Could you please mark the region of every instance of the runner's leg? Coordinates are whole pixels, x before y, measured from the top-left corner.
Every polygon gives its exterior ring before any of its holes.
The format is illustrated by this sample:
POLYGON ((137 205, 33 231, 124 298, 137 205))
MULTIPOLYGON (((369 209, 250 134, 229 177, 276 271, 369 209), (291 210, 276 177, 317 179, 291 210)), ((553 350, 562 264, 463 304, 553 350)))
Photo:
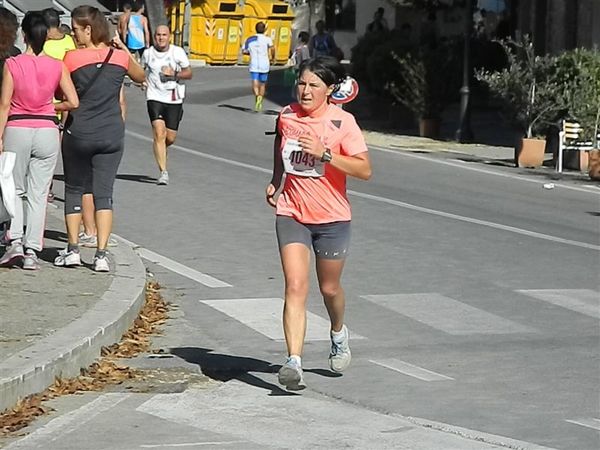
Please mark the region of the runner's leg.
POLYGON ((280 249, 280 253, 285 282, 285 298, 283 316, 283 324, 288 353, 288 355, 302 355, 306 329, 306 305, 309 286, 310 252, 309 248, 305 245, 301 243, 290 243, 280 249))
POLYGON ((166 152, 167 144, 167 131, 164 120, 158 119, 152 121, 153 135, 153 148, 155 159, 159 168, 159 171, 162 172, 167 170, 167 150, 166 152))
POLYGON ((331 327, 333 331, 338 332, 342 329, 344 323, 345 303, 345 294, 340 282, 345 260, 343 259, 332 259, 316 258, 316 268, 320 291, 323 297, 324 301, 331 323, 331 327))

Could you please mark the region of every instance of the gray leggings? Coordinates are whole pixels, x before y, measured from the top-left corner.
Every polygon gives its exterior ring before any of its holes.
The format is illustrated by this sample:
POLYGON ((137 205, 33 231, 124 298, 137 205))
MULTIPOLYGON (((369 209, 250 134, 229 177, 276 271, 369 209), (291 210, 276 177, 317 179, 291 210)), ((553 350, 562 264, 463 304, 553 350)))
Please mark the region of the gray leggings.
POLYGON ((124 143, 123 139, 95 141, 77 138, 65 131, 62 142, 62 154, 65 179, 65 215, 81 213, 82 195, 90 192, 94 195, 95 210, 113 210, 112 196, 114 183, 123 153, 124 143))
POLYGON ((25 247, 38 251, 42 251, 46 211, 47 197, 57 159, 60 146, 59 133, 57 127, 47 128, 9 127, 4 130, 4 150, 16 153, 16 160, 13 172, 17 197, 16 213, 11 222, 10 231, 10 239, 23 239, 25 247), (22 231, 26 225, 26 232, 22 231))

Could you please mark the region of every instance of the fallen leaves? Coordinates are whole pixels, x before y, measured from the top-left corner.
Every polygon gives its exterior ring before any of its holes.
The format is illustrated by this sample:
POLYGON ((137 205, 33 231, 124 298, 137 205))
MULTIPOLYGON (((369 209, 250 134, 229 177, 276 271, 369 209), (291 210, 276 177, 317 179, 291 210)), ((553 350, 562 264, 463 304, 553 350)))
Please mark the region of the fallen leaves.
POLYGON ((120 342, 109 347, 104 347, 101 352, 101 358, 86 369, 82 369, 79 376, 67 379, 57 377, 52 385, 41 393, 31 395, 22 399, 12 408, 0 414, 0 435, 6 435, 17 431, 27 426, 37 417, 52 411, 51 407, 43 405, 45 401, 61 396, 89 391, 98 391, 109 385, 121 384, 126 381, 140 376, 139 372, 119 363, 119 359, 133 357, 139 354, 150 350, 150 336, 160 333, 159 327, 167 321, 169 307, 160 294, 160 286, 156 281, 151 281, 146 284, 145 301, 141 310, 130 329, 123 336, 120 342))

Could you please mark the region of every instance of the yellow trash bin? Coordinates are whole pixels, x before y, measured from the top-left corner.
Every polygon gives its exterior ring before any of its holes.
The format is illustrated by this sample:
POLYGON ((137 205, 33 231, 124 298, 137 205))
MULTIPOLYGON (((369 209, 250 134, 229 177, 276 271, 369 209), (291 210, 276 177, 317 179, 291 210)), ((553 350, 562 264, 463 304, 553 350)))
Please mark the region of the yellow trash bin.
MULTIPOLYGON (((290 5, 281 0, 245 0, 243 11, 244 15, 242 22, 242 45, 250 37, 256 33, 255 28, 256 23, 260 21, 264 22, 266 26, 265 35, 270 36, 273 41, 276 51, 276 64, 284 64, 288 61, 291 47, 292 37, 291 33, 294 16, 292 9, 290 5)), ((243 56, 242 63, 249 63, 249 59, 247 55, 243 56)))
POLYGON ((209 64, 237 64, 241 44, 240 37, 243 12, 237 0, 191 0, 191 16, 189 42, 189 50, 190 58, 204 60, 209 64))

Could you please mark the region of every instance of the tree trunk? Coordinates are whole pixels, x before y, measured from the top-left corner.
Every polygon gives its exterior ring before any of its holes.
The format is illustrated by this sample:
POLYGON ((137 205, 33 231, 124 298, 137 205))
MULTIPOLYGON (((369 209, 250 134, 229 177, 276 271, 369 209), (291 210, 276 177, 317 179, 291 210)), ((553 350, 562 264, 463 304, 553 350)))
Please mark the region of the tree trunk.
POLYGON ((153 35, 154 31, 158 25, 162 24, 166 24, 166 15, 164 7, 164 0, 146 0, 145 4, 145 8, 148 18, 151 37, 153 35))

